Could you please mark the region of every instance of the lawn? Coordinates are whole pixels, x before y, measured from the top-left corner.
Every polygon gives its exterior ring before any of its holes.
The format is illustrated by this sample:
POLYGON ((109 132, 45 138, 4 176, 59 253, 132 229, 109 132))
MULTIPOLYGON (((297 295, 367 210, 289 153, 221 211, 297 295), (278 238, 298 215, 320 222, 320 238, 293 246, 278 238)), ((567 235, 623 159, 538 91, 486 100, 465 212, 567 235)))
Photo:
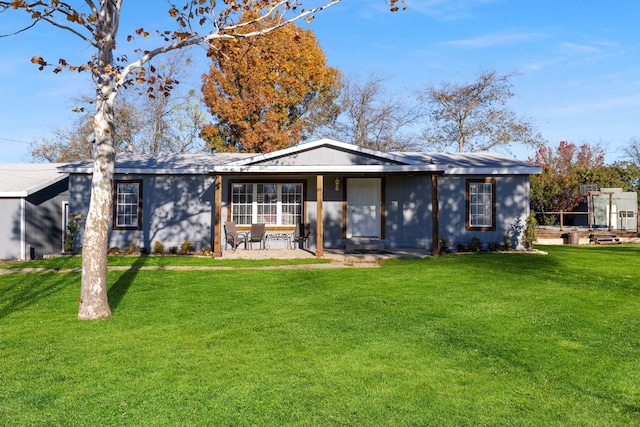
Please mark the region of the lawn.
MULTIPOLYGON (((380 268, 203 271, 110 271, 109 295, 114 317, 97 323, 76 321, 80 281, 79 273, 32 273, 0 276, 0 425, 130 426, 177 425, 243 425, 506 426, 640 426, 640 245, 599 247, 569 246, 543 247, 548 254, 479 254, 384 262, 380 268)), ((120 266, 137 262, 111 260, 120 266)))

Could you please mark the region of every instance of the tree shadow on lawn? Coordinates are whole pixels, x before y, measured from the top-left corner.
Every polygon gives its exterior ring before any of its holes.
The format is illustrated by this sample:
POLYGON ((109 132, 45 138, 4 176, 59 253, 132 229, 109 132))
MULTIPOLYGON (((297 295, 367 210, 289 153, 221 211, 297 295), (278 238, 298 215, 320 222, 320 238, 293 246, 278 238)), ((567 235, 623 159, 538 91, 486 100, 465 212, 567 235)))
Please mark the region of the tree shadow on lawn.
POLYGON ((124 272, 108 290, 108 297, 109 305, 112 311, 115 311, 122 301, 141 269, 141 267, 145 265, 148 257, 144 255, 139 255, 130 268, 124 272))
POLYGON ((0 287, 0 319, 6 317, 15 312, 23 310, 56 293, 69 285, 69 275, 56 273, 29 273, 23 274, 18 273, 4 277, 3 281, 14 281, 16 282, 6 287, 0 287))

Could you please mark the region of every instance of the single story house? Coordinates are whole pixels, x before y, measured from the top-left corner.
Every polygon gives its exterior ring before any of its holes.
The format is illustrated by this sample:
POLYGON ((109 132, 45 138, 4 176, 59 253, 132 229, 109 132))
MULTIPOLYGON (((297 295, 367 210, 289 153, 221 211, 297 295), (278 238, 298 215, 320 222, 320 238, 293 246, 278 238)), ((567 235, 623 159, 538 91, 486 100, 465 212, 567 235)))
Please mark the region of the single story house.
POLYGON ((68 197, 68 176, 59 172, 60 164, 0 164, 0 259, 15 259, 28 260, 63 252, 64 236, 66 225, 68 197))
MULTIPOLYGON (((234 221, 238 230, 249 231, 251 224, 263 223, 273 238, 293 233, 297 223, 310 224, 311 233, 309 243, 320 258, 327 248, 342 248, 356 244, 376 244, 390 250, 397 248, 437 249, 440 239, 446 239, 450 247, 478 238, 485 243, 502 241, 506 231, 525 222, 529 212, 529 174, 541 173, 539 167, 498 154, 466 153, 382 152, 328 139, 323 139, 265 154, 239 154, 235 153, 142 155, 118 154, 115 167, 113 221, 109 247, 126 248, 133 239, 150 251, 157 241, 166 248, 178 247, 188 239, 196 250, 210 248, 217 257, 230 248, 225 241, 224 222, 234 221)), ((92 168, 91 161, 65 165, 60 171, 69 174, 70 212, 86 215, 88 210, 92 168)), ((290 240, 274 240, 267 243, 272 247, 288 245, 290 240)))

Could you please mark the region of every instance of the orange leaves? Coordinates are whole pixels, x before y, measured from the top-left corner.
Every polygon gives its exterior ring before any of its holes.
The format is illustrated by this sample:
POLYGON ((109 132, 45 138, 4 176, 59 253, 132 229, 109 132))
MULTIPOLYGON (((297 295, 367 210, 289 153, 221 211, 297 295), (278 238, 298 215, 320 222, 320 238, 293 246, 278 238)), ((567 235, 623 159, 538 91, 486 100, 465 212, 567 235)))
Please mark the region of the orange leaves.
POLYGON ((142 28, 138 28, 135 32, 137 35, 141 35, 145 37, 145 38, 149 38, 150 37, 150 33, 146 31, 142 28))
POLYGON ((44 67, 48 65, 46 61, 42 58, 41 57, 34 56, 31 60, 32 63, 40 65, 39 66, 39 70, 41 71, 45 68, 44 67))
MULTIPOLYGON (((301 140, 311 115, 324 116, 324 107, 333 105, 339 82, 338 71, 326 66, 325 56, 312 33, 291 24, 255 38, 243 39, 219 40, 214 43, 209 53, 213 63, 210 71, 204 78, 203 91, 205 102, 216 119, 203 136, 217 150, 221 150, 221 140, 227 149, 255 152, 266 152, 296 144, 301 140)), ((242 32, 257 31, 280 22, 281 17, 277 15, 243 28, 242 32)), ((246 13, 243 17, 243 22, 248 22, 256 16, 246 13)))
MULTIPOLYGON (((400 8, 399 3, 400 3, 404 4, 404 0, 389 0, 390 6, 390 11, 392 12, 396 12, 400 10, 400 8)), ((406 6, 405 4, 402 8, 402 10, 406 10, 406 6)))

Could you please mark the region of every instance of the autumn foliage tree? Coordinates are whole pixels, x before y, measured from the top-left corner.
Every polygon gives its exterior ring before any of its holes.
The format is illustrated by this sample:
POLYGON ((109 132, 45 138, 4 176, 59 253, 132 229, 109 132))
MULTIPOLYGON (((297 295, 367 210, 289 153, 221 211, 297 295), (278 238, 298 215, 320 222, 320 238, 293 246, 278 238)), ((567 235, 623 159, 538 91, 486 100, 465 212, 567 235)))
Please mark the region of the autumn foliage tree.
MULTIPOLYGON (((210 44, 209 55, 213 62, 208 73, 203 76, 203 87, 204 101, 214 118, 214 123, 207 125, 201 133, 212 151, 268 152, 292 146, 306 139, 312 127, 334 120, 339 110, 334 102, 340 88, 340 72, 326 65, 325 56, 312 31, 303 29, 292 23, 258 38, 219 39, 210 44)), ((243 33, 254 32, 278 25, 285 19, 281 14, 275 14, 257 22, 257 13, 252 11, 244 14, 240 22, 254 22, 242 28, 243 33)))
POLYGON ((530 199, 535 211, 542 213, 543 217, 546 212, 570 212, 579 205, 584 196, 579 192, 580 184, 590 184, 584 180, 591 172, 605 167, 604 161, 605 157, 604 153, 600 148, 585 144, 579 146, 565 141, 561 141, 555 151, 546 144, 541 145, 537 150, 533 159, 528 159, 529 163, 534 163, 542 167, 542 174, 530 176, 530 199))

